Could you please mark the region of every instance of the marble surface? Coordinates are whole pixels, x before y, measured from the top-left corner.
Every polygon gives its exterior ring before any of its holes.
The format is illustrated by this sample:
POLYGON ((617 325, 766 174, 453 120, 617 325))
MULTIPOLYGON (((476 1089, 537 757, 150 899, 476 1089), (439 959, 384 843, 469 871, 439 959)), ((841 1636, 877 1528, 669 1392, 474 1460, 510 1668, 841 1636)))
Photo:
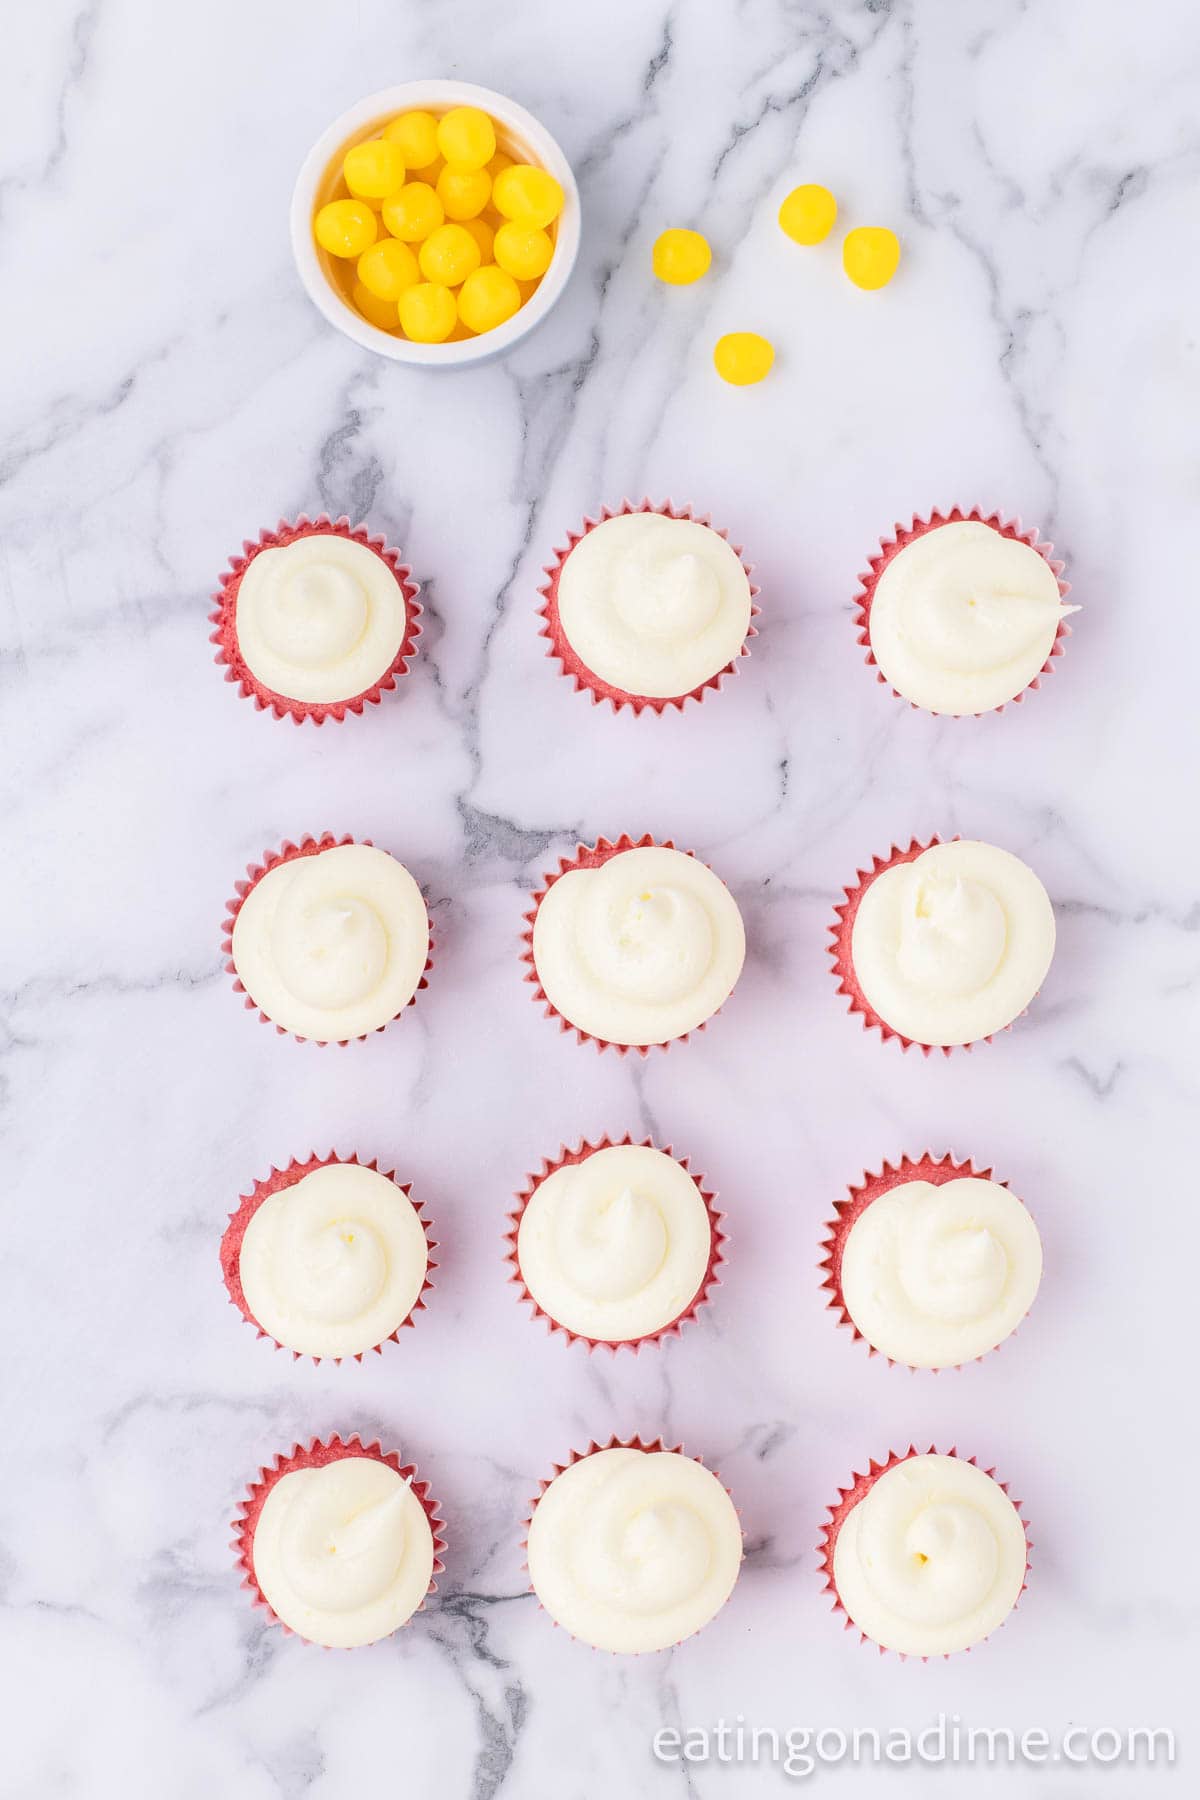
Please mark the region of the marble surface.
MULTIPOLYGON (((40 8, 4 71, 6 324, 0 433, 3 800, 8 876, 1 947, 6 1479, 0 1489, 6 1796, 554 1796, 768 1793, 778 1772, 656 1766, 649 1743, 659 1726, 924 1726, 941 1711, 990 1726, 1165 1725, 1180 1733, 1180 1763, 1137 1778, 1139 1797, 1186 1781, 1197 1635, 1191 1357, 1199 1225, 1192 1190, 1200 969, 1192 541, 1198 492, 1196 15, 1189 3, 1125 4, 615 0, 594 15, 551 2, 168 7, 97 0, 40 8), (451 378, 389 366, 332 333, 301 293, 288 256, 285 210, 295 166, 326 121, 373 86, 442 71, 494 85, 529 106, 559 137, 577 170, 586 213, 581 264, 554 317, 508 360, 451 378), (842 882, 893 839, 937 831, 984 835, 1030 859, 1057 905, 1061 949, 1035 1011, 990 1049, 926 1062, 857 1029, 827 975, 824 930, 842 882), (713 862, 745 907, 750 961, 734 999, 707 1034, 642 1064, 561 1038, 532 1005, 516 957, 525 892, 575 839, 628 828, 672 836, 713 862), (659 1353, 611 1361, 542 1337, 503 1282, 500 1236, 513 1189, 561 1140, 627 1128, 673 1142, 719 1187, 734 1242, 726 1282, 702 1323, 659 1353), (930 1144, 995 1162, 1040 1220, 1048 1270, 1035 1312, 1005 1350, 960 1374, 919 1377, 870 1359, 821 1310, 816 1243, 832 1202, 867 1164, 930 1144), (574 1444, 636 1428, 681 1439, 720 1468, 742 1508, 749 1554, 736 1594, 713 1627, 677 1651, 634 1661, 598 1657, 553 1630, 524 1587, 520 1523, 539 1476, 574 1444), (661 721, 591 708, 544 660, 534 618, 540 564, 587 508, 643 492, 712 509, 756 562, 764 612, 752 660, 717 698, 661 721), (849 618, 856 571, 892 520, 955 499, 1000 505, 1054 538, 1084 609, 1059 673, 1025 705, 974 722, 939 721, 903 708, 864 669, 849 618), (227 1523, 247 1477, 279 1447, 336 1429, 376 1434, 417 1459, 443 1504, 452 1548, 438 1598, 396 1639, 355 1655, 315 1652, 262 1623, 236 1586, 227 1523), (980 1651, 932 1666, 875 1655, 830 1617, 812 1552, 826 1503, 853 1466, 909 1438, 978 1453, 1024 1498, 1036 1545, 1032 1586, 1011 1623, 980 1651), (417 1330, 364 1366, 296 1363, 257 1340, 224 1299, 217 1240, 240 1190, 276 1161, 332 1145, 393 1161, 428 1203, 442 1247, 436 1294, 417 1330), (217 951, 222 904, 244 865, 286 835, 327 828, 369 836, 401 855, 425 886, 439 938, 431 988, 399 1026, 343 1051, 279 1040, 240 1008, 217 951), (404 548, 425 586, 426 636, 402 695, 342 727, 299 731, 241 702, 211 663, 207 600, 226 555, 263 524, 320 507, 364 517, 404 548), (888 293, 850 291, 834 248, 799 253, 775 229, 777 200, 800 178, 827 181, 851 221, 896 225, 906 258, 888 293), (652 283, 648 247, 665 223, 700 225, 716 248, 712 276, 689 292, 652 283), (714 336, 749 326, 779 345, 771 381, 734 392, 711 374, 714 336)), ((977 1770, 954 1781, 969 1793, 1131 1792, 1120 1776, 977 1770)), ((846 1793, 924 1794, 923 1771, 817 1774, 846 1793)))

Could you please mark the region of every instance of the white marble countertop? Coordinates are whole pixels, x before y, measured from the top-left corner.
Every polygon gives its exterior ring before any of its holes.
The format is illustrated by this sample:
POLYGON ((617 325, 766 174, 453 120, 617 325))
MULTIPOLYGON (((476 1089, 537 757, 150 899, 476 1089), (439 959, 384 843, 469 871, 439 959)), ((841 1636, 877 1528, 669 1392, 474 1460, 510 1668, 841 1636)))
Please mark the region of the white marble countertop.
MULTIPOLYGON (((1190 4, 691 1, 596 8, 463 0, 167 8, 103 0, 39 8, 4 71, 6 322, 1 435, 3 800, 9 882, 1 945, 7 1477, 0 1490, 6 1796, 442 1796, 751 1795, 789 1785, 777 1770, 655 1764, 658 1727, 924 1727, 943 1711, 979 1727, 1174 1727, 1180 1762, 1136 1777, 1138 1800, 1187 1780, 1197 1641, 1195 1434, 1184 1387, 1195 1316, 1200 881, 1192 544, 1198 491, 1196 18, 1190 4), (285 236, 291 177, 327 120, 373 86, 436 72, 478 80, 520 99, 558 135, 577 170, 586 214, 581 264, 557 313, 507 360, 450 379, 373 360, 327 328, 297 286, 285 236), (1040 1000, 1016 1030, 971 1057, 906 1057, 848 1020, 827 970, 824 930, 842 882, 893 839, 938 831, 986 836, 1029 858, 1057 905, 1061 948, 1040 1000), (516 956, 525 893, 563 849, 624 827, 673 837, 715 864, 746 910, 750 961, 734 999, 707 1034, 642 1064, 561 1038, 532 1005, 516 956), (628 1128, 674 1142, 719 1188, 733 1240, 725 1284, 700 1325, 659 1352, 613 1361, 541 1336, 504 1285, 500 1236, 513 1189, 561 1140, 628 1128), (864 1165, 929 1144, 992 1162, 1032 1207, 1045 1235, 1047 1277, 1031 1318, 1004 1351, 956 1375, 916 1376, 866 1356, 822 1309, 816 1266, 821 1222, 864 1165), (602 1659, 555 1632, 524 1589, 519 1526, 539 1476, 574 1444, 636 1429, 680 1439, 719 1467, 743 1510, 749 1556, 734 1598, 710 1629, 673 1653, 602 1659), (718 697, 660 721, 590 708, 544 658, 535 615, 540 564, 587 508, 645 493, 712 509, 756 562, 764 613, 752 660, 718 697), (1053 537, 1084 609, 1058 674, 1030 703, 973 722, 905 710, 863 668, 848 604, 865 557, 894 520, 954 500, 999 505, 1053 537), (263 1623, 236 1585, 227 1524, 246 1478, 278 1448, 337 1429, 375 1434, 417 1459, 443 1505, 451 1543, 442 1591, 407 1631, 357 1655, 316 1652, 263 1623), (854 1465, 912 1438, 979 1454, 1024 1498, 1036 1546, 1031 1587, 1009 1626, 977 1653, 926 1666, 865 1650, 827 1611, 813 1551, 826 1503, 854 1465), (295 1363, 252 1335, 224 1299, 217 1240, 239 1192, 273 1162, 333 1145, 393 1162, 427 1201, 442 1248, 435 1296, 418 1329, 363 1366, 295 1363), (431 988, 399 1026, 341 1052, 278 1039, 241 1010, 218 956, 221 908, 243 866, 285 836, 329 828, 370 837, 401 855, 426 888, 439 939, 431 988), (322 508, 364 517, 405 550, 425 586, 426 636, 403 694, 341 727, 299 731, 241 702, 211 663, 207 600, 226 555, 263 524, 322 508), (906 257, 890 291, 863 296, 843 281, 836 251, 796 252, 775 228, 778 198, 799 179, 827 181, 850 221, 896 225, 906 257), (649 244, 668 222, 702 226, 716 248, 711 277, 671 292, 649 279, 649 244), (712 376, 714 336, 749 326, 779 345, 772 379, 738 392, 712 376)), ((1120 1776, 977 1769, 954 1778, 961 1794, 1130 1793, 1120 1776)), ((816 1773, 840 1792, 924 1795, 925 1771, 816 1773)))

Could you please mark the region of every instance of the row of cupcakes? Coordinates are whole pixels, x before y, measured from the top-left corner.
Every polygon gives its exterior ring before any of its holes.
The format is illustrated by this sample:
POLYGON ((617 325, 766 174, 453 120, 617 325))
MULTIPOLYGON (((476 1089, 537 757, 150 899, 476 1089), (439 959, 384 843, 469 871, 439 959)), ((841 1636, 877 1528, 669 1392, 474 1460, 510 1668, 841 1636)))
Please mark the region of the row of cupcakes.
MULTIPOLYGON (((708 1626, 733 1593, 743 1560, 743 1532, 735 1502, 720 1477, 699 1458, 656 1439, 614 1438, 574 1452, 542 1481, 526 1518, 523 1545, 531 1590, 554 1624, 593 1649, 622 1655, 667 1649, 708 1626)), ((361 1648, 390 1635, 409 1621, 436 1589, 448 1543, 437 1503, 414 1465, 376 1443, 335 1436, 276 1456, 253 1480, 234 1520, 232 1548, 251 1600, 286 1631, 326 1648, 361 1648)), ((830 1507, 817 1550, 826 1589, 845 1624, 881 1649, 926 1659, 972 1648, 1005 1622, 1027 1584, 1030 1542, 1026 1523, 1004 1484, 970 1458, 911 1446, 853 1474, 830 1507)))
MULTIPOLYGON (((923 1051, 968 1047, 1010 1026, 1036 996, 1050 967, 1056 938, 1053 908, 1038 875, 1013 853, 980 841, 934 839, 874 859, 835 909, 831 953, 839 990, 866 1026, 923 1051)), ((702 1028, 730 997, 743 969, 746 930, 734 896, 706 863, 668 842, 622 837, 579 848, 533 895, 524 940, 525 979, 563 1030, 623 1052, 668 1046, 702 1028)), ((228 969, 247 1005, 280 1032, 320 1043, 345 1043, 384 1028, 415 1000, 432 966, 433 937, 421 888, 402 863, 372 843, 327 835, 286 844, 249 870, 228 906, 223 943, 228 969)))
MULTIPOLYGON (((545 569, 542 634, 565 675, 596 702, 660 713, 716 689, 748 653, 758 609, 752 566, 707 515, 646 501, 586 518, 545 569)), ((998 513, 953 508, 896 528, 870 559, 855 602, 859 639, 880 679, 915 707, 955 716, 981 714, 1019 699, 1051 671, 1069 633, 1066 585, 1050 544, 998 513)), ((394 689, 415 655, 420 628, 419 588, 399 551, 349 519, 299 518, 246 542, 221 579, 212 620, 218 661, 243 695, 293 722, 341 720, 394 689)))

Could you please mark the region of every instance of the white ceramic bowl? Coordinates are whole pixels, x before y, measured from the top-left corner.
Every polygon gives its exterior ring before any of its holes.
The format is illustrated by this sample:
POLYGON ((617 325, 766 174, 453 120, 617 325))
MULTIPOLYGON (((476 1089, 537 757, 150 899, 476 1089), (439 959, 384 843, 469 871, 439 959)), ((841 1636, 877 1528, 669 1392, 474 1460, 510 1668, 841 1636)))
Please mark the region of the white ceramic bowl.
POLYGON ((302 283, 315 305, 334 327, 366 349, 400 362, 435 367, 458 367, 478 363, 505 351, 533 330, 553 307, 567 283, 577 255, 580 233, 580 200, 572 171, 558 143, 530 113, 503 95, 470 83, 434 79, 400 84, 369 95, 334 121, 313 145, 300 170, 292 196, 290 226, 293 254, 302 283), (445 111, 460 104, 481 107, 510 132, 561 184, 566 198, 557 223, 553 260, 532 297, 503 325, 472 339, 436 344, 418 343, 383 332, 356 313, 334 288, 324 270, 313 237, 312 222, 318 190, 333 159, 344 144, 372 125, 407 110, 445 111))

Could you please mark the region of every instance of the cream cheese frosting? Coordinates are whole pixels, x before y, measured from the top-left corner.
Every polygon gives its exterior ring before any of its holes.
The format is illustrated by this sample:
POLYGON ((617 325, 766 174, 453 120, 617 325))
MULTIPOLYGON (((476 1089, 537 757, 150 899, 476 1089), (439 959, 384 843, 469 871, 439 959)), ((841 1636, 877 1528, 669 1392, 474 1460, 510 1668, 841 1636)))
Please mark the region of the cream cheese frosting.
POLYGON ((582 1337, 612 1343, 637 1339, 666 1327, 686 1310, 702 1285, 711 1254, 712 1230, 707 1208, 695 1181, 675 1159, 651 1146, 603 1146, 582 1161, 553 1170, 534 1189, 521 1215, 516 1243, 521 1275, 533 1299, 551 1319, 582 1337))
POLYGON ((1013 1609, 1025 1582, 1028 1544, 1019 1514, 999 1484, 977 1466, 957 1457, 933 1454, 909 1457, 882 1474, 844 1518, 834 1547, 833 1578, 840 1602, 857 1628, 882 1647, 913 1656, 944 1655, 970 1647, 994 1631, 1013 1609))
POLYGON ((251 558, 242 575, 236 596, 236 635, 241 656, 252 675, 267 688, 287 698, 310 703, 331 703, 352 699, 368 690, 390 670, 406 638, 408 614, 404 591, 389 565, 368 546, 337 533, 307 534, 286 545, 262 549, 251 558))
POLYGON ((558 580, 557 601, 561 629, 574 652, 592 673, 624 693, 664 698, 684 696, 727 667, 738 656, 751 621, 751 581, 735 551, 717 531, 695 521, 669 518, 654 512, 635 512, 612 517, 585 533, 563 561, 558 580))
POLYGON ((678 1452, 648 1452, 633 1448, 613 1448, 594 1452, 571 1465, 550 1483, 535 1507, 527 1542, 529 1576, 542 1607, 574 1637, 601 1650, 634 1653, 663 1649, 703 1628, 727 1600, 736 1582, 742 1556, 742 1534, 736 1511, 720 1481, 700 1464, 678 1452))
POLYGON ((947 1368, 980 1356, 1004 1340, 1020 1323, 1036 1295, 1042 1272, 1042 1247, 1036 1225, 1021 1201, 997 1182, 965 1176, 938 1184, 917 1180, 897 1184, 865 1207, 849 1230, 841 1254, 841 1298, 857 1329, 875 1348, 891 1358, 917 1368, 947 1368))
POLYGON ((239 1272, 245 1303, 261 1328, 287 1348, 305 1355, 339 1358, 362 1354, 390 1337, 408 1317, 423 1288, 428 1268, 428 1247, 421 1221, 410 1199, 395 1182, 375 1170, 353 1163, 335 1163, 316 1169, 266 1197, 247 1223, 239 1254, 239 1272))
POLYGON ((892 1029, 915 1042, 930 1046, 962 1045, 986 1037, 1010 1024, 1030 1004, 1049 968, 1055 944, 1055 920, 1049 899, 1038 877, 1013 854, 985 843, 967 840, 933 845, 914 859, 881 871, 863 892, 853 924, 851 950, 855 976, 869 1006, 892 1029))
POLYGON ((1063 606, 1056 574, 1040 551, 979 521, 954 521, 925 532, 898 550, 882 571, 871 598, 868 627, 871 650, 882 674, 901 695, 920 707, 951 716, 986 712, 1017 697, 1042 670, 1053 646, 1062 616, 1078 609, 1063 606))
POLYGON ((254 1576, 266 1600, 281 1621, 308 1641, 331 1647, 356 1648, 387 1636, 412 1617, 429 1589, 434 1563, 434 1542, 427 1514, 407 1480, 377 1458, 349 1454, 322 1466, 295 1470, 280 1476, 266 1496, 254 1531, 252 1553, 254 1576))
POLYGON ((646 1046, 682 1036, 708 1019, 729 997, 741 971, 745 952, 744 926, 735 901, 719 878, 697 859, 677 850, 654 846, 618 852, 597 868, 570 870, 551 885, 540 902, 533 925, 533 955, 537 976, 549 1001, 569 1023, 599 1039, 618 1044, 646 1046))
POLYGON ((253 1001, 270 1020, 301 1037, 329 1042, 352 1039, 381 1027, 398 1014, 417 992, 428 955, 430 925, 420 890, 408 871, 384 850, 353 843, 282 861, 259 878, 243 899, 232 930, 232 957, 238 978, 253 1001))

